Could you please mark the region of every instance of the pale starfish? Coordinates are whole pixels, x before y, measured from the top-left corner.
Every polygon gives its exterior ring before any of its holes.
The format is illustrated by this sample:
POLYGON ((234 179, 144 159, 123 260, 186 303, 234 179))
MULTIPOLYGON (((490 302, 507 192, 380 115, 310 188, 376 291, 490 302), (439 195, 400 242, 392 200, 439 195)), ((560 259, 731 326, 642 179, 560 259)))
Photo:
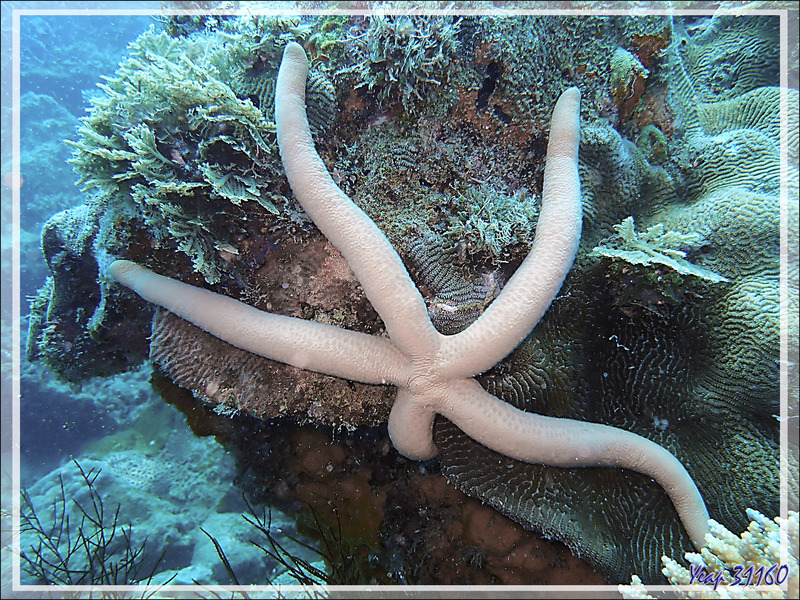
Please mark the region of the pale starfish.
POLYGON ((286 45, 277 80, 275 114, 280 155, 292 190, 311 219, 342 254, 386 326, 387 339, 310 321, 267 313, 239 301, 159 275, 130 261, 118 260, 109 266, 110 276, 145 299, 163 307, 238 348, 293 366, 369 384, 391 384, 399 389, 388 422, 389 434, 397 450, 408 458, 426 460, 438 454, 432 435, 435 414, 442 415, 478 442, 499 453, 525 462, 562 467, 610 466, 630 469, 653 477, 669 495, 694 545, 702 548, 709 516, 699 491, 681 463, 666 449, 631 432, 600 424, 543 416, 518 410, 485 391, 474 378, 506 357, 536 325, 558 292, 573 261, 580 238, 582 212, 578 166, 580 92, 576 87, 565 90, 554 107, 546 160, 541 210, 531 251, 497 297, 474 323, 457 335, 441 335, 432 325, 423 299, 395 249, 373 221, 335 184, 315 149, 305 113, 305 88, 308 66, 305 50, 296 42, 286 45))

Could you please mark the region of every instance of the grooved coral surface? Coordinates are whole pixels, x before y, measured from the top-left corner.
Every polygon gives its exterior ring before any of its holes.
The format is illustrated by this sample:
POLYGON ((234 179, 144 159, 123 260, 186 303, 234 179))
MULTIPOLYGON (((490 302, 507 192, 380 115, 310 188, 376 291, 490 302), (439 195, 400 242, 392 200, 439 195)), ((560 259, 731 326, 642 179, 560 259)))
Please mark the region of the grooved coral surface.
POLYGON ((760 87, 774 85, 778 75, 779 29, 778 19, 764 15, 736 15, 728 13, 719 13, 699 23, 692 24, 680 20, 676 21, 674 41, 678 44, 676 48, 692 81, 699 100, 706 102, 736 97, 760 87))
POLYGON ((502 277, 499 271, 476 273, 465 272, 466 252, 463 245, 453 244, 428 231, 410 243, 408 249, 411 264, 417 275, 417 280, 425 293, 428 311, 432 322, 439 332, 451 335, 461 331, 474 321, 495 297, 501 288, 502 277))
MULTIPOLYGON (((192 391, 195 396, 217 406, 217 411, 224 414, 245 411, 264 419, 283 416, 302 422, 307 421, 350 428, 360 425, 373 425, 387 420, 394 392, 387 387, 362 385, 281 364, 236 348, 166 311, 158 310, 154 320, 150 348, 150 359, 178 385, 192 391)), ((377 318, 340 253, 325 240, 316 239, 304 245, 288 245, 273 254, 270 261, 259 272, 257 285, 251 292, 262 308, 279 313, 369 332, 369 322, 378 327, 377 318)))
MULTIPOLYGON (((730 279, 729 283, 686 282, 681 301, 671 307, 658 298, 658 277, 645 278, 632 267, 603 272, 603 263, 591 268, 579 254, 578 263, 544 321, 506 361, 485 375, 486 387, 505 399, 554 416, 568 416, 617 425, 653 439, 675 453, 697 481, 712 516, 734 529, 744 528, 742 507, 756 506, 768 515, 778 510, 778 294, 778 136, 774 88, 739 89, 722 102, 698 103, 692 79, 684 73, 672 90, 675 111, 685 110, 685 128, 671 140, 669 172, 646 165, 635 148, 596 128, 584 128, 581 151, 586 220, 582 246, 606 234, 616 217, 639 214, 643 228, 662 223, 666 231, 699 235, 699 241, 682 249, 690 261, 730 279)), ((463 438, 448 422, 437 422, 436 441, 442 451, 445 473, 462 488, 478 495, 511 517, 563 540, 613 581, 634 569, 648 582, 663 582, 658 559, 663 553, 677 555, 690 548, 684 533, 675 523, 662 492, 637 475, 600 469, 581 472, 512 463, 463 438)), ((740 42, 761 44, 765 33, 755 21, 755 39, 740 42)), ((706 71, 687 65, 692 77, 703 77, 706 71)), ((738 30, 752 31, 739 21, 733 21, 738 30)), ((676 58, 672 69, 685 68, 676 58)))

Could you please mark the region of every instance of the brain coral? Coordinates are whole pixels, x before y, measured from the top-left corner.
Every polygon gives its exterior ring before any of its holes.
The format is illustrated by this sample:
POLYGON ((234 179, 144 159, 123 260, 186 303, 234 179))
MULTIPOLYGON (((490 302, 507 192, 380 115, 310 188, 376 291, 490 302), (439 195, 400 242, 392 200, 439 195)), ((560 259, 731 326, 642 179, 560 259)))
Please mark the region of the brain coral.
MULTIPOLYGON (((457 332, 482 311, 528 251, 527 231, 535 224, 547 122, 555 98, 566 85, 579 84, 584 97, 580 162, 585 228, 577 260, 560 293, 543 320, 517 350, 480 379, 488 391, 525 410, 623 427, 664 445, 680 459, 697 481, 714 519, 733 530, 744 529, 743 506, 775 515, 778 495, 778 252, 778 134, 774 18, 703 19, 687 25, 679 18, 584 18, 552 16, 432 20, 426 25, 433 57, 400 47, 403 19, 354 20, 341 30, 353 52, 332 53, 327 66, 340 106, 336 124, 317 144, 336 181, 389 236, 415 276, 438 328, 457 332), (671 271, 668 266, 589 256, 594 247, 612 244, 616 229, 632 216, 640 233, 660 225, 676 246, 664 249, 729 281, 714 281, 671 271), (634 55, 649 73, 642 98, 658 96, 667 110, 651 114, 639 104, 627 119, 614 102, 610 59, 619 47, 634 55), (378 65, 405 52, 416 71, 392 63, 388 81, 377 82, 378 65), (372 113, 363 102, 371 94, 381 109, 401 105, 404 111, 372 113), (639 137, 637 127, 653 142, 646 156, 631 140, 639 137), (664 56, 636 40, 669 40, 664 56), (450 82, 442 97, 425 78, 450 82), (760 67, 754 70, 736 57, 743 49, 760 67), (458 46, 464 51, 460 60, 439 59, 458 46), (361 81, 360 98, 346 86, 361 81)), ((224 22, 225 43, 207 28, 184 38, 145 33, 88 118, 78 145, 75 165, 103 213, 86 277, 94 278, 105 252, 147 262, 159 272, 234 295, 262 309, 380 334, 382 325, 339 255, 296 213, 275 154, 266 75, 286 36, 312 39, 323 27, 316 21, 309 26, 272 24, 274 34, 253 34, 252 28, 224 22), (156 96, 155 77, 175 94, 156 96), (125 108, 119 118, 110 114, 115 101, 125 108)), ((453 484, 524 525, 564 542, 613 582, 627 582, 635 572, 647 582, 663 582, 659 558, 688 551, 690 543, 665 492, 645 476, 613 469, 559 469, 513 462, 474 443, 442 418, 434 429, 443 471, 453 484)), ((299 371, 237 350, 170 315, 159 312, 152 328, 151 358, 175 381, 224 413, 240 411, 352 427, 384 421, 392 400, 385 388, 364 386, 299 371)))
MULTIPOLYGON (((658 224, 681 235, 699 234, 699 242, 679 249, 694 262, 731 280, 727 284, 685 279, 683 296, 676 304, 663 301, 666 270, 651 279, 631 266, 612 270, 608 261, 593 265, 581 257, 548 315, 516 352, 484 377, 488 390, 531 411, 614 424, 659 442, 681 458, 698 483, 713 517, 734 530, 746 527, 742 507, 755 506, 769 515, 778 512, 778 384, 779 132, 777 126, 777 89, 768 87, 740 90, 717 102, 703 102, 698 91, 709 83, 691 79, 707 76, 706 70, 687 69, 681 57, 695 40, 676 35, 670 52, 669 75, 672 108, 683 124, 671 141, 670 173, 648 166, 637 149, 608 130, 584 128, 581 150, 586 216, 582 252, 623 213, 639 214, 643 228, 658 224)), ((637 570, 645 581, 661 582, 658 557, 689 549, 684 533, 676 526, 661 491, 634 475, 597 469, 581 472, 512 463, 466 440, 444 420, 436 426, 445 472, 469 493, 476 494, 510 516, 565 541, 613 581, 637 570)), ((774 22, 708 21, 708 28, 734 27, 753 36, 736 43, 760 43, 774 22)))

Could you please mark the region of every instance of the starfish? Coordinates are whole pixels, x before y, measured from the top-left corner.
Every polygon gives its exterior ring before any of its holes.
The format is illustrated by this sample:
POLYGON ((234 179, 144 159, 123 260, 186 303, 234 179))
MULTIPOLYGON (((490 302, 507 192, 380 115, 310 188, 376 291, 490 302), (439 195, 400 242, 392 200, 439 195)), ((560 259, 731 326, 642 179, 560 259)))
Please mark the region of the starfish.
POLYGON ((437 456, 432 427, 437 413, 450 420, 469 436, 490 449, 517 460, 565 468, 607 466, 630 469, 654 478, 668 493, 695 547, 702 548, 709 516, 697 486, 681 463, 666 448, 630 432, 601 424, 543 416, 519 410, 485 391, 474 377, 500 362, 530 333, 556 296, 573 262, 580 239, 582 211, 578 165, 580 91, 575 87, 564 91, 554 107, 547 151, 541 210, 530 252, 500 293, 477 320, 457 335, 441 335, 430 322, 426 304, 395 249, 377 225, 335 184, 315 148, 305 112, 305 87, 309 61, 302 46, 291 42, 285 48, 277 79, 275 113, 279 151, 290 186, 307 214, 343 256, 384 323, 387 336, 375 336, 320 323, 261 311, 238 300, 162 276, 128 260, 116 260, 107 268, 110 276, 148 301, 160 305, 235 347, 297 367, 369 384, 390 384, 398 388, 387 426, 394 447, 407 458, 423 460, 437 456))

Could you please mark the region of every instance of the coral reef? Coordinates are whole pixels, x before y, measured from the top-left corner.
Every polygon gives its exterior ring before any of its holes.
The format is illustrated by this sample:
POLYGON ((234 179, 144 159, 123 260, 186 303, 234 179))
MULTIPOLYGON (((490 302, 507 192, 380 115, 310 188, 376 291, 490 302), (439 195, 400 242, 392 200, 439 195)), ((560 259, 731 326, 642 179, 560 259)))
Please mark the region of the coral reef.
MULTIPOLYGON (((307 33, 297 20, 253 17, 224 23, 226 31, 204 30, 193 36, 174 37, 151 28, 133 43, 130 56, 101 88, 106 94, 92 99, 93 106, 79 131, 81 139, 70 143, 74 148, 72 162, 85 192, 125 220, 135 222, 161 247, 178 250, 191 259, 193 269, 212 285, 225 278, 241 278, 250 261, 257 260, 238 249, 243 239, 254 237, 275 225, 275 220, 302 221, 295 207, 281 195, 272 110, 277 57, 286 41, 303 40, 307 33)), ((334 90, 323 74, 317 72, 308 85, 310 112, 320 133, 329 129, 333 116, 334 90)), ((108 251, 123 252, 132 236, 121 227, 98 243, 108 251)))
POLYGON ((111 290, 106 282, 98 282, 98 266, 94 251, 94 245, 100 226, 100 205, 88 203, 58 213, 49 219, 42 229, 42 252, 51 275, 32 303, 27 342, 27 359, 32 362, 40 360, 66 381, 78 382, 95 375, 105 376, 125 371, 142 362, 148 356, 148 346, 139 333, 149 320, 148 310, 132 298, 120 296, 117 289, 111 290), (122 316, 133 309, 131 301, 138 308, 144 308, 138 317, 128 318, 122 316))
MULTIPOLYGON (((676 454, 697 481, 714 519, 734 532, 745 529, 744 506, 776 515, 778 492, 778 310, 779 90, 775 17, 719 16, 691 20, 663 17, 467 17, 448 23, 461 54, 412 73, 452 85, 453 94, 421 79, 400 86, 403 63, 391 63, 397 82, 375 80, 381 60, 354 62, 354 54, 366 59, 372 29, 388 32, 380 47, 413 52, 398 45, 400 18, 316 21, 271 29, 254 22, 202 24, 175 37, 147 33, 108 85, 84 127, 76 164, 97 203, 84 210, 104 212, 86 252, 76 254, 80 279, 51 284, 53 289, 85 288, 92 304, 46 291, 35 314, 66 314, 75 326, 62 336, 41 333, 61 321, 40 316, 31 330, 56 371, 67 362, 66 343, 85 349, 77 359, 91 361, 98 348, 86 344, 88 323, 130 324, 123 347, 145 343, 151 327, 139 304, 96 312, 108 290, 94 281, 109 253, 145 263, 161 273, 244 300, 259 308, 377 334, 383 326, 344 264, 315 232, 294 203, 278 166, 266 86, 286 39, 304 41, 322 81, 315 122, 318 149, 337 183, 386 233, 414 275, 438 330, 450 334, 466 328, 495 297, 531 246, 523 230, 535 221, 546 140, 546 119, 560 90, 578 83, 584 99, 580 163, 585 225, 576 265, 542 322, 514 353, 480 379, 487 391, 526 411, 614 425, 649 438, 676 454), (728 280, 715 282, 668 272, 663 264, 631 265, 617 254, 628 249, 616 228, 630 216, 637 223, 630 240, 676 236, 666 247, 684 269, 704 269, 728 280), (615 101, 611 60, 617 50, 635 69, 616 80, 619 93, 615 101), (156 75, 178 94, 157 97, 156 75), (618 256, 590 256, 601 244, 618 256), (244 89, 245 76, 262 86, 244 89), (333 97, 341 110, 330 120, 333 97), (120 99, 123 116, 111 114, 120 99)), ((665 494, 647 478, 613 469, 561 469, 525 465, 495 456, 440 418, 434 434, 447 480, 526 527, 563 541, 610 581, 628 581, 635 572, 647 583, 663 582, 658 558, 681 555, 690 545, 665 494)), ((243 411, 352 428, 385 420, 392 399, 386 390, 315 376, 234 350, 171 316, 159 313, 149 352, 172 378, 225 414, 243 411)), ((369 534, 371 542, 405 539, 404 550, 435 542, 409 530, 369 534)), ((438 582, 488 581, 451 562, 438 582)), ((66 373, 76 379, 111 371, 98 362, 66 373)), ((405 496, 380 517, 387 527, 405 496)), ((491 567, 492 581, 520 581, 491 567)), ((412 579, 410 566, 395 558, 396 571, 412 579)), ((470 555, 476 564, 498 553, 488 550, 470 555)), ((790 122, 796 123, 796 94, 790 90, 790 122)), ((417 528, 439 522, 412 515, 417 528)), ((789 149, 797 147, 796 128, 789 127, 789 149)), ((796 204, 797 186, 789 183, 789 201, 796 204)), ((435 50, 446 57, 450 41, 435 50)))
POLYGON ((612 56, 610 64, 611 72, 611 82, 610 80, 612 98, 619 108, 619 116, 624 119, 631 114, 643 95, 645 86, 645 81, 649 75, 648 71, 634 54, 622 48, 617 48, 612 56))
POLYGON ((498 74, 491 93, 482 103, 492 109, 492 120, 514 126, 517 122, 530 133, 540 133, 544 128, 543 118, 563 87, 576 84, 581 88, 584 104, 583 117, 590 122, 601 116, 614 118, 622 103, 629 112, 638 100, 629 88, 635 87, 631 76, 638 70, 640 76, 647 72, 641 64, 640 59, 646 61, 654 51, 644 52, 643 37, 658 38, 671 26, 665 17, 649 15, 633 19, 615 19, 600 15, 558 16, 542 15, 484 17, 480 19, 475 37, 479 41, 476 50, 477 60, 488 65, 495 64, 498 74), (626 49, 612 44, 615 38, 642 56, 638 57, 626 49), (581 39, 580 45, 572 42, 581 39))
MULTIPOLYGON (((81 139, 72 143, 75 149, 73 164, 84 188, 96 201, 137 220, 158 243, 176 248, 191 259, 194 269, 210 283, 217 283, 239 256, 235 249, 227 253, 235 255, 226 262, 222 250, 234 245, 237 236, 246 233, 246 218, 264 223, 268 215, 279 212, 271 200, 276 164, 273 127, 250 101, 241 101, 224 81, 229 66, 227 53, 213 50, 210 40, 175 38, 150 30, 133 43, 131 57, 122 64, 115 77, 102 86, 106 94, 93 100, 94 107, 80 129, 81 139), (219 209, 220 203, 227 208, 223 214, 219 209)), ((114 237, 100 242, 110 250, 123 249, 129 240, 117 229, 114 237)))
POLYGON ((556 419, 523 411, 486 392, 474 378, 507 356, 537 324, 557 294, 573 262, 580 240, 582 213, 578 159, 580 135, 580 91, 575 86, 564 91, 553 109, 544 177, 541 212, 531 250, 495 301, 462 333, 445 337, 433 328, 423 299, 389 240, 335 183, 314 147, 304 104, 308 59, 304 47, 290 42, 285 48, 277 80, 275 115, 281 160, 297 200, 326 237, 342 254, 384 323, 386 336, 373 336, 320 323, 259 310, 246 303, 156 273, 130 260, 116 260, 107 268, 110 276, 139 296, 170 311, 236 347, 285 364, 367 384, 393 385, 398 390, 387 424, 393 446, 408 459, 427 460, 439 454, 432 438, 435 417, 444 416, 473 440, 502 455, 530 464, 560 467, 611 467, 630 469, 654 479, 668 495, 692 543, 699 548, 707 529, 708 511, 695 483, 675 456, 660 445, 625 429, 566 418, 556 419))
POLYGON ((770 16, 754 14, 741 16, 723 12, 689 24, 679 20, 674 23, 674 47, 694 85, 698 100, 705 103, 738 97, 757 88, 774 85, 778 77, 779 22, 770 16))
MULTIPOLYGON (((250 99, 254 105, 260 108, 269 122, 274 122, 275 80, 282 50, 286 43, 296 40, 310 40, 311 26, 293 18, 255 16, 251 19, 236 19, 226 23, 227 28, 236 32, 241 38, 238 44, 229 50, 241 64, 234 70, 230 83, 237 96, 250 99)), ((314 134, 320 136, 329 132, 335 115, 336 90, 324 72, 315 69, 309 74, 306 93, 310 125, 314 134)))
POLYGON ((619 310, 626 311, 631 317, 634 311, 645 310, 657 312, 664 316, 666 307, 680 305, 685 294, 692 291, 688 276, 695 277, 711 283, 725 282, 729 280, 707 269, 686 261, 687 251, 696 252, 702 245, 701 235, 697 233, 684 234, 664 231, 663 223, 656 223, 640 234, 635 233, 633 217, 628 217, 621 224, 613 226, 618 234, 592 250, 588 256, 610 259, 607 276, 613 287, 614 307, 619 310))
MULTIPOLYGON (((386 420, 391 402, 389 389, 350 382, 281 364, 236 348, 166 311, 159 310, 153 323, 150 352, 151 359, 178 384, 194 392, 196 396, 218 405, 220 411, 247 411, 265 419, 282 416, 351 428, 361 425, 373 425, 386 420)), ((274 259, 260 269, 250 297, 258 299, 256 306, 285 315, 298 317, 369 333, 378 332, 370 326, 378 319, 340 253, 327 242, 317 237, 303 245, 288 243, 271 254, 274 259)))
MULTIPOLYGON (((118 327, 129 307, 97 277, 109 255, 123 253, 192 270, 209 283, 225 283, 242 288, 247 270, 261 265, 267 252, 282 240, 302 235, 306 218, 291 200, 282 195, 271 110, 263 113, 244 89, 234 93, 235 81, 256 68, 259 78, 273 82, 278 67, 273 59, 287 40, 302 39, 307 32, 294 20, 252 18, 227 23, 193 36, 172 37, 151 27, 131 47, 131 54, 101 87, 103 94, 92 98, 93 106, 79 130, 80 139, 69 142, 73 149, 72 163, 89 198, 84 205, 53 217, 44 227, 42 247, 52 275, 33 303, 28 349, 29 360, 41 359, 69 382, 123 371, 139 363, 147 355, 146 340, 118 327), (114 345, 117 333, 136 341, 122 353, 114 345), (171 259, 175 250, 190 260, 192 265, 171 259)), ((309 106, 321 131, 331 125, 333 90, 322 74, 316 73, 309 88, 309 106)), ((145 330, 146 316, 127 321, 131 329, 145 330)))
POLYGON ((154 321, 151 345, 151 359, 178 384, 194 392, 196 396, 216 405, 215 410, 224 415, 244 410, 265 419, 281 416, 294 418, 301 422, 312 421, 351 429, 361 425, 375 425, 387 420, 392 396, 389 389, 344 381, 330 376, 305 371, 271 361, 236 348, 166 311, 159 310, 154 321))

